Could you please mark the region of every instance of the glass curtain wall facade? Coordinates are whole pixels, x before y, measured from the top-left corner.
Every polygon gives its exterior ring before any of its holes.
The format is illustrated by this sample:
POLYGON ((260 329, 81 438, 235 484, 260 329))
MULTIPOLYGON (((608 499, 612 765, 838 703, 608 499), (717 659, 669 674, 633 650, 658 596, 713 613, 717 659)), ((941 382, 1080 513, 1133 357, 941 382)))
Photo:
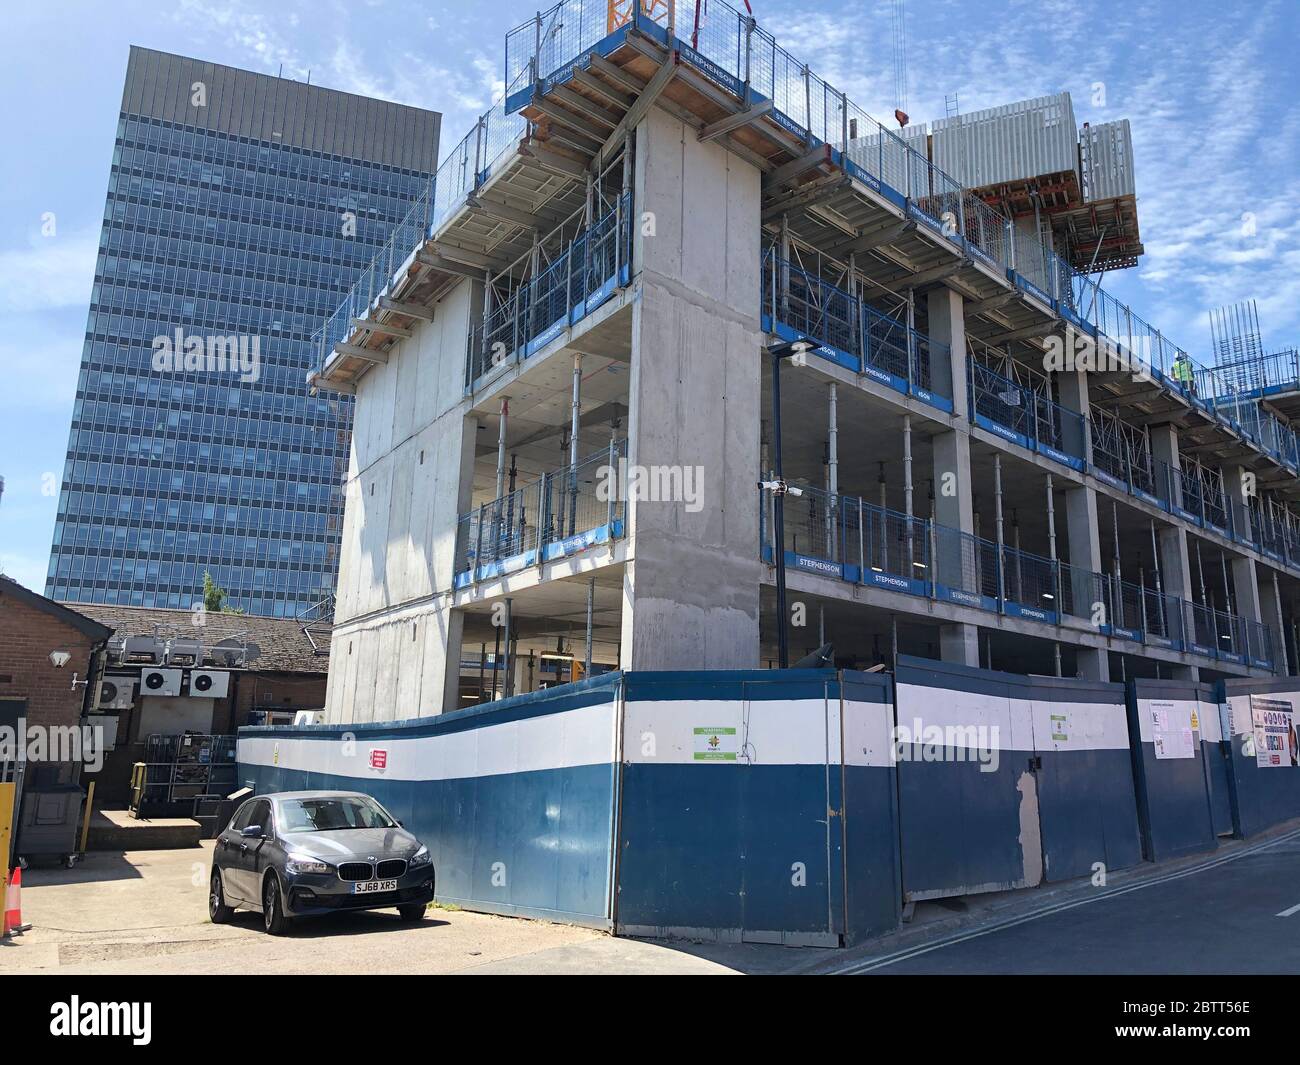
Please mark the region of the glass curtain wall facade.
POLYGON ((352 413, 349 396, 308 396, 303 378, 314 356, 309 340, 429 181, 436 166, 439 116, 431 112, 133 47, 118 127, 45 594, 60 601, 182 608, 201 600, 205 570, 228 592, 229 604, 253 614, 293 618, 329 596, 335 586, 352 413))

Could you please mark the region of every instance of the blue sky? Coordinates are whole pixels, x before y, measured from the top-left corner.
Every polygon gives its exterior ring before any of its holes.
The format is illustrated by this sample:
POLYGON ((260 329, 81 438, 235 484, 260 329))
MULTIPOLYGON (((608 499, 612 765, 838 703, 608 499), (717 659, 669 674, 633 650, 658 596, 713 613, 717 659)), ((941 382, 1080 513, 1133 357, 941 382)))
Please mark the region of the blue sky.
MULTIPOLYGON (((537 4, 385 0, 115 0, 114 4, 48 0, 11 6, 5 20, 13 48, 0 66, 8 145, 0 157, 0 358, 6 386, 0 418, 0 570, 38 590, 43 588, 128 47, 137 44, 287 76, 443 111, 443 146, 453 146, 501 89, 505 30, 532 16, 537 4), (46 213, 54 215, 55 234, 41 235, 46 213)), ((1293 54, 1300 40, 1300 0, 1239 4, 1193 0, 908 0, 909 111, 917 121, 943 116, 946 95, 957 92, 962 112, 1069 89, 1079 122, 1129 118, 1133 125, 1140 222, 1147 253, 1139 268, 1108 277, 1107 287, 1195 356, 1208 352, 1210 307, 1256 297, 1266 344, 1274 348, 1300 344, 1300 85, 1293 54), (1104 107, 1092 103, 1096 84, 1104 85, 1104 107)), ((788 49, 878 118, 894 110, 890 2, 751 0, 756 16, 788 49)))

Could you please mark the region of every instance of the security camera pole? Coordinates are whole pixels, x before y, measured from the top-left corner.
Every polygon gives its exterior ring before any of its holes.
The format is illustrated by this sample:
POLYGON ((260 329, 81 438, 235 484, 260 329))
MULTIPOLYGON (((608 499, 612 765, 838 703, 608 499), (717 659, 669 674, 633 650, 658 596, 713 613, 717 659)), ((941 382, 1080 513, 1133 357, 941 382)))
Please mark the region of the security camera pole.
POLYGON ((767 346, 767 351, 771 356, 774 453, 774 481, 760 483, 760 488, 772 492, 774 497, 774 552, 776 571, 778 662, 780 669, 789 668, 788 654, 787 615, 784 539, 784 498, 787 493, 796 496, 803 494, 800 490, 789 486, 783 477, 781 413, 780 372, 781 359, 793 357, 801 358, 815 345, 804 339, 767 346))

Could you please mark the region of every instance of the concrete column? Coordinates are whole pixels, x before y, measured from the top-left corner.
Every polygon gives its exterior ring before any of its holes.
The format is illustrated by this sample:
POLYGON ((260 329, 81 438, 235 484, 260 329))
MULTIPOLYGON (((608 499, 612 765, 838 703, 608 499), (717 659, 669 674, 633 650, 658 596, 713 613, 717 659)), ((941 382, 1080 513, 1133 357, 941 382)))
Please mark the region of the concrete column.
MULTIPOLYGON (((1086 420, 1090 414, 1090 403, 1087 374, 1083 369, 1057 373, 1057 379, 1061 401, 1064 406, 1083 415, 1086 420)), ((1072 330, 1067 336, 1074 335, 1072 330)))
POLYGON ((1233 588, 1235 592, 1237 612, 1239 616, 1257 622, 1269 620, 1262 610, 1261 593, 1257 576, 1255 559, 1247 557, 1230 559, 1230 564, 1233 588))
POLYGON ((974 524, 971 491, 970 437, 965 431, 942 432, 933 439, 932 444, 936 520, 938 524, 968 532, 974 532, 974 524))
POLYGON ((1291 666, 1287 650, 1281 599, 1277 575, 1275 571, 1268 574, 1260 585, 1260 595, 1261 619, 1271 630, 1275 668, 1279 673, 1289 674, 1291 666))
MULTIPOLYGON (((1096 583, 1083 572, 1101 573, 1101 549, 1096 492, 1090 487, 1075 487, 1064 492, 1068 544, 1071 569, 1065 579, 1071 581, 1072 602, 1077 610, 1087 610, 1090 617, 1093 613, 1092 602, 1100 594, 1096 583)), ((1077 647, 1078 676, 1086 679, 1106 681, 1110 680, 1108 654, 1104 648, 1077 647)))
POLYGON ((977 668, 981 666, 978 641, 978 627, 972 624, 961 623, 945 624, 940 627, 940 656, 942 661, 963 664, 977 668))
MULTIPOLYGON (((939 525, 969 533, 974 532, 969 436, 966 431, 952 430, 938 434, 932 442, 935 521, 939 525)), ((930 336, 949 346, 951 382, 955 413, 964 420, 968 411, 966 371, 966 352, 963 301, 960 295, 945 287, 933 290, 926 296, 930 336)), ((976 667, 980 665, 978 626, 954 623, 940 626, 940 651, 942 659, 976 667)), ((931 560, 936 567, 939 581, 944 581, 945 574, 960 567, 960 555, 954 543, 948 551, 941 541, 937 558, 931 560)))
POLYGON ((940 287, 930 291, 927 296, 928 330, 931 338, 948 346, 949 361, 946 367, 933 366, 931 370, 940 382, 945 373, 949 375, 955 415, 962 419, 967 418, 969 408, 966 369, 966 339, 964 317, 964 301, 960 294, 946 287, 940 287))
MULTIPOLYGON (((1177 479, 1173 477, 1174 471, 1180 470, 1179 450, 1177 432, 1174 426, 1167 424, 1149 427, 1149 437, 1153 459, 1165 462, 1169 468, 1171 478, 1169 488, 1171 501, 1178 506, 1182 506, 1181 489, 1177 479)), ((1161 485, 1157 479, 1157 494, 1161 491, 1161 485)), ((1157 471, 1156 475, 1158 479, 1162 475, 1157 471)))
POLYGON ((1244 467, 1239 464, 1231 464, 1223 467, 1224 489, 1230 511, 1230 524, 1235 533, 1249 536, 1251 519, 1249 508, 1252 498, 1245 493, 1244 489, 1247 484, 1253 484, 1254 476, 1244 467))
MULTIPOLYGON (((638 237, 633 253, 641 276, 640 296, 633 307, 628 430, 630 465, 671 469, 698 478, 700 507, 681 501, 627 501, 629 537, 624 578, 620 660, 623 669, 712 669, 758 667, 759 651, 758 470, 763 338, 759 321, 760 238, 756 224, 761 196, 759 171, 713 142, 700 142, 693 129, 656 108, 637 127, 635 192, 638 212, 653 212, 656 233, 638 237)), ((783 373, 801 372, 788 364, 783 373)))

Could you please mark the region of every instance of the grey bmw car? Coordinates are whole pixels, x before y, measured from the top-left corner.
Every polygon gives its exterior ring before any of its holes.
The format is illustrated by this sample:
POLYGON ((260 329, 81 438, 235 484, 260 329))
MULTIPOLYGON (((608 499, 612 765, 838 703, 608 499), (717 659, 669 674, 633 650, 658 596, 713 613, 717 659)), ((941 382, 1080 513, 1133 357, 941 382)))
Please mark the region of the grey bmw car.
POLYGON ((369 795, 346 792, 298 792, 264 795, 246 800, 216 841, 210 880, 209 915, 213 923, 225 923, 238 907, 262 912, 267 933, 283 934, 294 917, 335 912, 396 907, 403 921, 420 921, 434 895, 435 871, 427 848, 369 795))

